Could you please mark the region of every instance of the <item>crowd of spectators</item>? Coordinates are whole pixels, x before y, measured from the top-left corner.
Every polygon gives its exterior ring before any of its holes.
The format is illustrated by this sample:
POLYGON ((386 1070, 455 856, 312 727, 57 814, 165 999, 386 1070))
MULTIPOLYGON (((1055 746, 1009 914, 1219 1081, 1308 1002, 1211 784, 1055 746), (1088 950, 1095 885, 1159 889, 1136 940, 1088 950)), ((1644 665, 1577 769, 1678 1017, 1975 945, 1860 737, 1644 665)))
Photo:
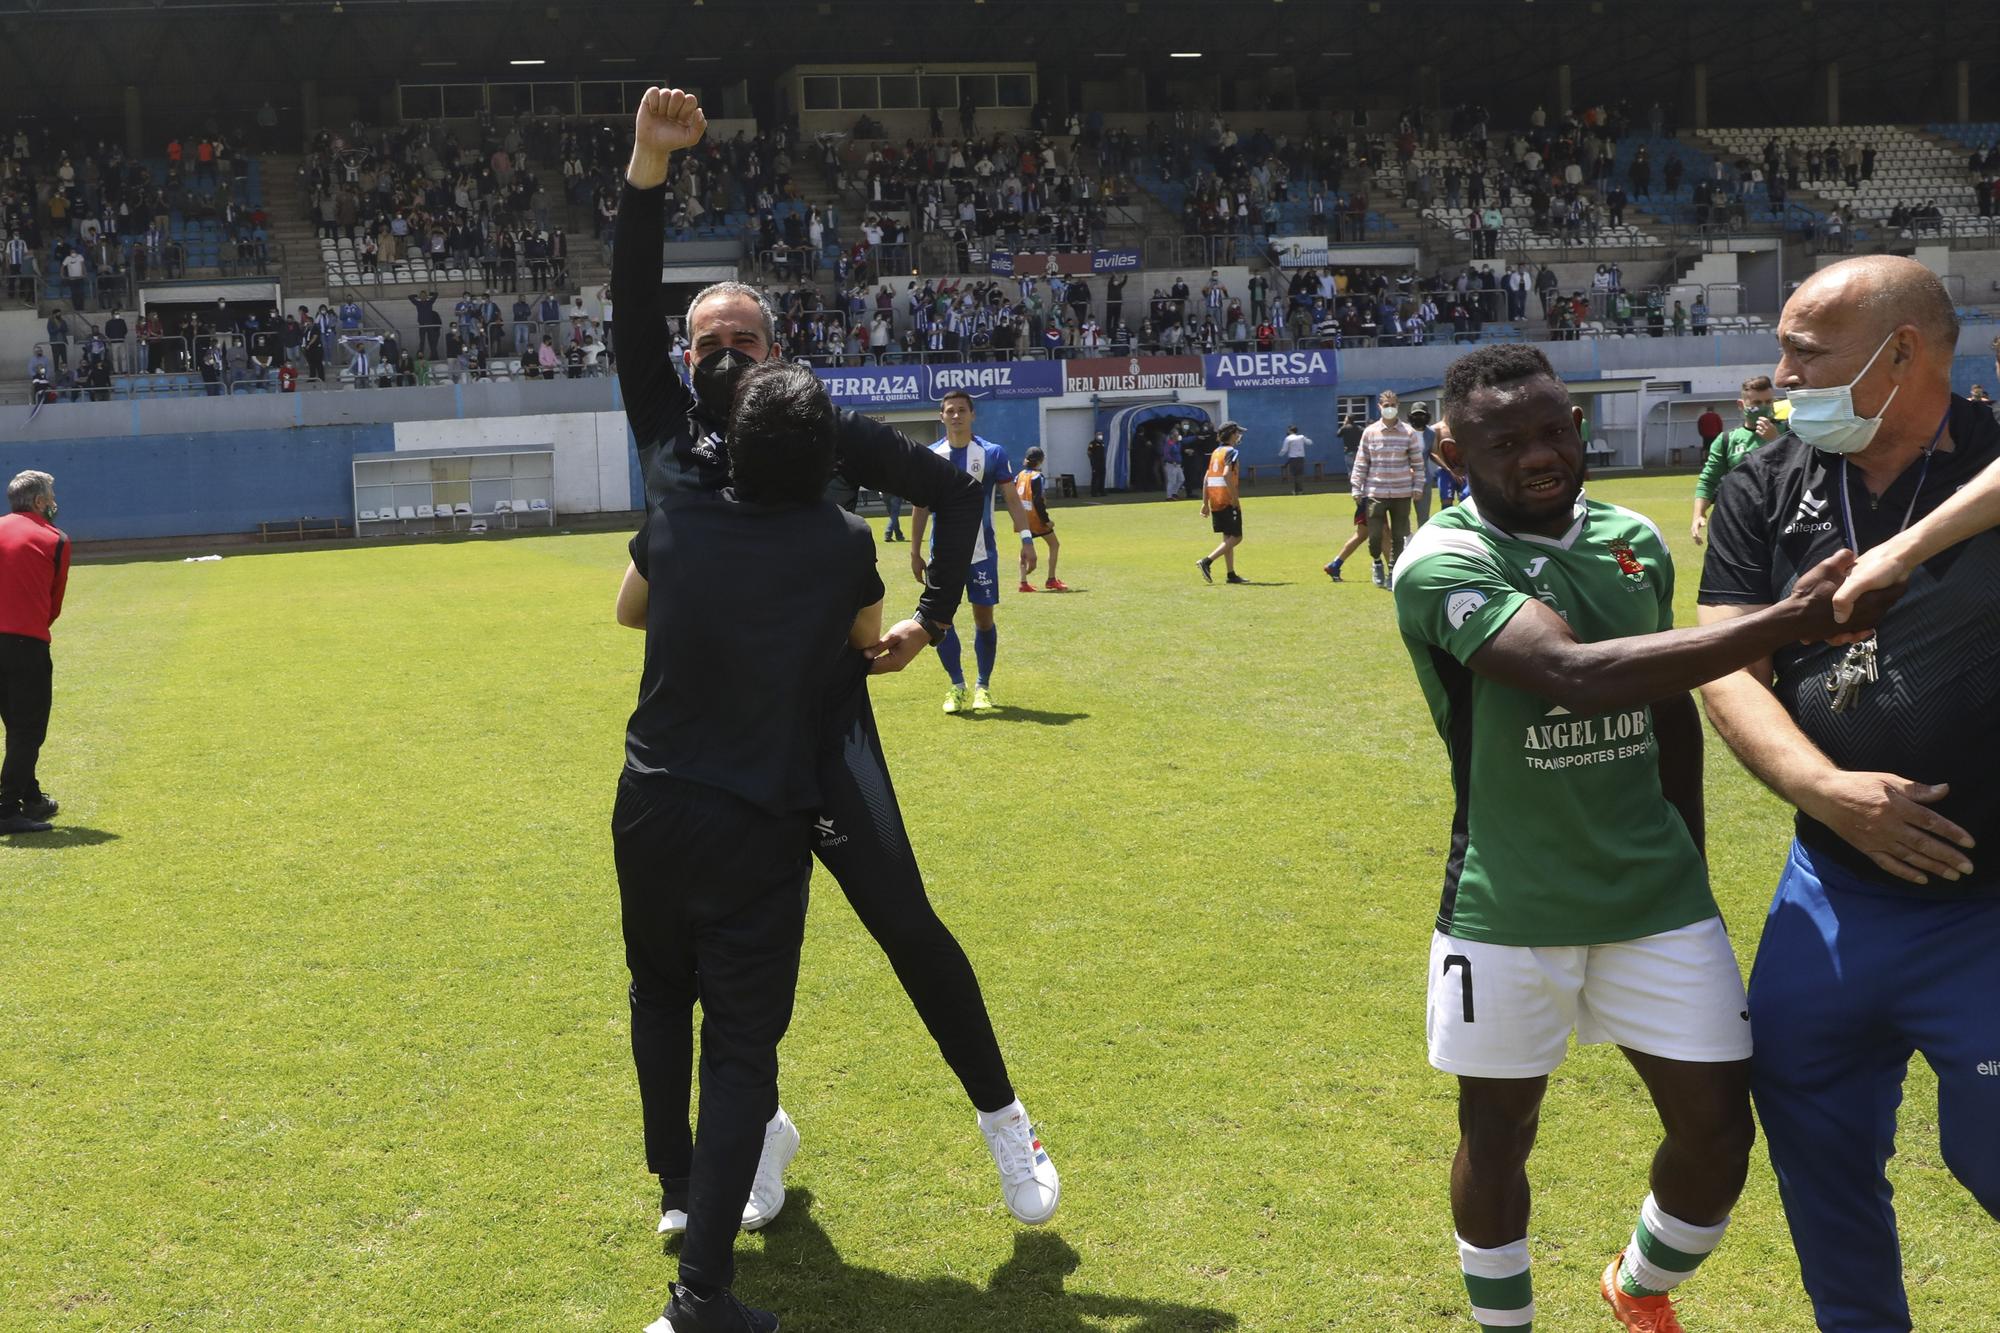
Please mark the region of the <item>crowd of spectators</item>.
POLYGON ((608 125, 573 129, 525 117, 503 128, 483 119, 467 145, 454 132, 420 123, 385 130, 353 125, 345 135, 323 130, 312 142, 299 168, 300 205, 323 239, 352 241, 360 268, 374 272, 406 260, 421 261, 430 268, 478 271, 484 284, 505 293, 569 285, 569 218, 592 204, 593 192, 580 164, 609 152, 613 141, 608 125))
MULTIPOLYGON (((483 283, 503 293, 570 286, 574 236, 594 236, 606 257, 614 242, 626 147, 618 126, 604 119, 521 115, 501 122, 483 115, 464 134, 436 123, 374 128, 355 123, 343 133, 322 132, 309 147, 299 179, 302 207, 323 238, 352 240, 359 267, 371 271, 414 259, 430 270, 477 270, 483 283)), ((712 137, 675 159, 665 210, 667 240, 737 237, 752 251, 780 250, 793 271, 817 273, 824 248, 839 241, 832 209, 815 209, 802 200, 794 168, 799 149, 795 130, 783 127, 767 132, 712 137)), ((895 224, 871 217, 871 229, 895 224)))
POLYGON ((211 224, 219 241, 217 263, 263 273, 269 261, 268 217, 245 191, 247 161, 231 139, 215 132, 169 139, 153 162, 128 156, 120 142, 92 134, 78 122, 22 121, 0 128, 0 262, 7 298, 28 304, 66 301, 75 310, 133 304, 132 291, 150 275, 177 277, 185 274, 189 252, 177 235, 181 226, 211 224))
MULTIPOLYGON (((1628 103, 1589 106, 1551 118, 1542 106, 1532 109, 1524 129, 1495 134, 1487 108, 1469 103, 1427 116, 1413 109, 1400 116, 1394 139, 1395 174, 1404 197, 1429 214, 1441 213, 1472 239, 1475 259, 1497 259, 1501 234, 1511 218, 1523 215, 1531 233, 1577 241, 1598 235, 1603 227, 1623 227, 1632 200, 1649 194, 1655 165, 1645 144, 1638 147, 1623 174, 1619 169, 1619 146, 1635 128, 1628 103)), ((1660 167, 1669 193, 1678 187, 1684 166, 1672 152, 1660 167)), ((1661 132, 1664 109, 1654 104, 1655 135, 1661 132)))
POLYGON ((1181 210, 1183 232, 1192 235, 1272 235, 1280 228, 1286 203, 1303 203, 1307 229, 1336 241, 1362 239, 1369 205, 1368 177, 1387 152, 1382 140, 1365 132, 1340 130, 1328 134, 1274 135, 1260 128, 1243 135, 1219 114, 1178 112, 1164 128, 1149 122, 1144 141, 1160 178, 1187 186, 1181 210))
POLYGON ((940 236, 969 247, 1037 250, 1078 248, 1102 243, 1109 208, 1129 205, 1134 188, 1130 172, 1140 148, 1131 135, 1121 132, 1087 135, 1078 123, 1053 133, 1044 121, 1025 130, 953 139, 853 144, 843 153, 836 135, 821 136, 820 153, 828 185, 852 188, 879 224, 884 213, 905 212, 918 235, 940 236))
POLYGON ((612 363, 607 330, 585 310, 580 296, 565 304, 548 289, 536 296, 520 292, 504 306, 489 291, 476 296, 468 289, 449 305, 433 290, 409 298, 416 320, 416 339, 407 347, 392 327, 371 327, 359 301, 298 306, 291 315, 266 307, 219 301, 211 308, 181 307, 164 316, 158 308, 128 322, 117 309, 101 324, 54 311, 47 321, 47 341, 36 346, 27 367, 30 380, 48 401, 108 400, 117 374, 186 376, 188 390, 214 396, 242 392, 290 392, 302 387, 344 384, 356 388, 398 387, 509 376, 552 379, 607 374, 612 363))
POLYGON ((1340 267, 1253 271, 1241 293, 1230 290, 1217 269, 1197 288, 1180 276, 1149 294, 1133 291, 1122 273, 1102 279, 1052 272, 1008 278, 933 278, 843 286, 827 301, 816 285, 803 281, 770 289, 779 342, 790 355, 826 366, 921 360, 944 361, 1047 357, 1270 351, 1351 346, 1405 346, 1481 340, 1491 324, 1506 325, 1505 336, 1572 340, 1597 331, 1664 337, 1708 333, 1709 311, 1698 290, 1630 289, 1617 262, 1600 264, 1585 287, 1568 292, 1548 264, 1484 262, 1419 274, 1409 269, 1340 267))

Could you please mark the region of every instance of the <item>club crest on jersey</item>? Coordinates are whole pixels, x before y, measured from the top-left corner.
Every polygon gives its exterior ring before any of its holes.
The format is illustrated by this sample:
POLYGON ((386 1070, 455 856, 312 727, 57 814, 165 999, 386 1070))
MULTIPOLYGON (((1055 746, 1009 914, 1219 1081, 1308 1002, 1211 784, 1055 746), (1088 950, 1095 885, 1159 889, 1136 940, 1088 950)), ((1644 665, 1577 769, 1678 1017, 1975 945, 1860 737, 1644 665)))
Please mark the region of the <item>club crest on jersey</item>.
POLYGON ((1610 542, 1608 546, 1609 553, 1616 562, 1632 587, 1643 585, 1645 578, 1645 569, 1630 544, 1622 540, 1610 542))
POLYGON ((1451 593, 1446 600, 1446 618, 1452 629, 1458 630, 1489 600, 1485 593, 1476 589, 1460 589, 1451 593))

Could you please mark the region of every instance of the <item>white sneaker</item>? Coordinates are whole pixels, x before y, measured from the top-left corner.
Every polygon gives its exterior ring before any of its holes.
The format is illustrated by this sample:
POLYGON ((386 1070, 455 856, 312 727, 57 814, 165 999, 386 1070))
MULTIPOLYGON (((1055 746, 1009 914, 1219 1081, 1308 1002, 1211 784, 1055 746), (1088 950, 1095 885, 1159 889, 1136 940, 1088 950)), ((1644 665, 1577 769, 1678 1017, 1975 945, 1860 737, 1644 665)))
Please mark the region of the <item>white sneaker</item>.
POLYGON ((1056 1168, 1037 1136, 1019 1099, 991 1116, 983 1112, 977 1118, 1001 1177, 1004 1201, 1015 1218, 1028 1226, 1047 1223, 1057 1211, 1061 1186, 1056 1168))
POLYGON ((670 1237, 684 1234, 687 1228, 687 1213, 680 1209, 667 1209, 662 1211, 657 1230, 658 1235, 670 1237))
POLYGON ((762 1150, 752 1188, 744 1209, 742 1225, 746 1231, 759 1230, 775 1219, 783 1208, 787 1196, 782 1176, 799 1151, 801 1136, 794 1123, 781 1107, 766 1127, 762 1150))

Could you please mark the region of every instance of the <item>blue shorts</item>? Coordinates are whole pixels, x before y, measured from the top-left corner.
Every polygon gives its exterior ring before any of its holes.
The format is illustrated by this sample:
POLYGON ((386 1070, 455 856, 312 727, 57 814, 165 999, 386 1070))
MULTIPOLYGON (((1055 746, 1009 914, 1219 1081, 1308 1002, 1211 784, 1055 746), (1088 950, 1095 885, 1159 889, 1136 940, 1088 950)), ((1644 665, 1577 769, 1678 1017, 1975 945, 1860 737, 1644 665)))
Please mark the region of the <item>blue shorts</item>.
POLYGON ((966 601, 975 606, 996 606, 1000 599, 997 556, 989 553, 985 558, 972 563, 968 570, 966 589, 966 601))
POLYGON ((1456 479, 1450 472, 1440 469, 1437 475, 1437 487, 1441 503, 1449 505, 1461 496, 1461 490, 1456 479))

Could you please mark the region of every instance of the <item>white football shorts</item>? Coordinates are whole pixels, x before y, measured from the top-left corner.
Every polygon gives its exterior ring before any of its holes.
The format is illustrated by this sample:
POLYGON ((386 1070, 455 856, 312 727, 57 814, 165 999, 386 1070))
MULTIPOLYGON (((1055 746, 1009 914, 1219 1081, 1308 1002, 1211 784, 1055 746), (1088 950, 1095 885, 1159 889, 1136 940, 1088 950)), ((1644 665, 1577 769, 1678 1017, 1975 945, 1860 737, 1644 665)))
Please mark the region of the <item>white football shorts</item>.
POLYGON ((1483 1078, 1531 1078, 1549 1074, 1563 1063, 1572 1030, 1580 1045, 1611 1043, 1663 1058, 1694 1063, 1720 1063, 1748 1059, 1752 1048, 1745 986, 1721 917, 1631 941, 1585 946, 1528 947, 1455 939, 1434 931, 1428 980, 1427 1037, 1430 1064, 1446 1073, 1483 1078))

